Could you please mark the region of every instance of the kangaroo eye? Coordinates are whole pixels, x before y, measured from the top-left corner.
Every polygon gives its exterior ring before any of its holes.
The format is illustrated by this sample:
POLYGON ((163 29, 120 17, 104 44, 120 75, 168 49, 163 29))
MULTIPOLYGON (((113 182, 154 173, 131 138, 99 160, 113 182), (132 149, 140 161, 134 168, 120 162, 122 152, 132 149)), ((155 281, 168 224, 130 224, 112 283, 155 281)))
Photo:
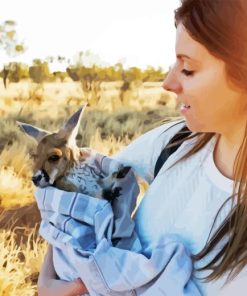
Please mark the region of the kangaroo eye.
POLYGON ((60 156, 56 155, 51 155, 48 159, 49 162, 55 162, 59 160, 60 158, 60 156))

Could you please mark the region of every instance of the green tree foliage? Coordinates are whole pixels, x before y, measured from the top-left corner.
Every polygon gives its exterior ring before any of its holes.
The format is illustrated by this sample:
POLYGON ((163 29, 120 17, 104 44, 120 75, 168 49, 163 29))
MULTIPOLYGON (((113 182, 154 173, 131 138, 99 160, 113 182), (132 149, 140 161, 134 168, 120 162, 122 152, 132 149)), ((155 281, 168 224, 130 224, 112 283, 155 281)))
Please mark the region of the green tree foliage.
POLYGON ((68 67, 66 70, 69 76, 74 81, 80 81, 84 96, 84 98, 87 102, 89 106, 91 106, 95 105, 99 102, 101 94, 101 84, 104 80, 105 75, 103 69, 95 65, 91 67, 86 67, 82 65, 83 66, 78 66, 68 67))
POLYGON ((143 71, 142 76, 142 81, 150 81, 154 82, 163 81, 166 75, 161 67, 160 67, 157 69, 154 68, 150 66, 143 71))
MULTIPOLYGON (((24 64, 25 63, 12 62, 7 65, 8 71, 8 78, 10 82, 19 82, 20 80, 29 78, 29 69, 28 65, 24 64)), ((0 75, 3 79, 4 75, 4 69, 0 72, 0 75)))
POLYGON ((68 76, 66 72, 58 71, 56 71, 52 73, 53 77, 53 79, 51 78, 52 81, 59 81, 63 82, 68 76))
MULTIPOLYGON (((74 81, 80 82, 85 95, 92 104, 94 102, 88 97, 97 97, 96 102, 100 97, 100 86, 102 81, 123 81, 123 84, 120 90, 123 96, 133 85, 137 85, 141 82, 150 81, 155 82, 163 80, 166 74, 161 67, 156 69, 150 65, 144 70, 134 67, 132 67, 125 69, 121 63, 118 63, 112 66, 103 65, 99 66, 96 62, 99 62, 100 58, 89 51, 84 52, 79 52, 76 59, 72 65, 65 57, 61 56, 54 57, 52 56, 47 57, 44 61, 37 59, 33 60, 33 65, 29 68, 28 75, 25 65, 15 62, 9 63, 9 65, 5 65, 4 69, 0 72, 0 76, 6 81, 7 76, 11 73, 10 80, 12 82, 17 82, 20 80, 29 76, 35 83, 42 83, 46 81, 64 81, 65 77, 69 77, 74 81), (59 70, 51 73, 48 65, 53 62, 71 64, 67 68, 65 72, 59 70)), ((13 52, 13 45, 19 45, 15 48, 22 50, 24 49, 23 45, 17 42, 15 31, 7 29, 7 24, 15 27, 15 22, 10 21, 6 21, 4 26, 0 26, 0 34, 5 35, 2 40, 0 38, 0 47, 1 48, 9 52, 7 53, 13 52)))
POLYGON ((38 83, 42 83, 45 81, 47 81, 52 80, 53 76, 51 74, 49 70, 49 66, 47 62, 42 61, 39 59, 35 59, 34 61, 33 59, 33 64, 29 69, 29 75, 33 82, 38 83))

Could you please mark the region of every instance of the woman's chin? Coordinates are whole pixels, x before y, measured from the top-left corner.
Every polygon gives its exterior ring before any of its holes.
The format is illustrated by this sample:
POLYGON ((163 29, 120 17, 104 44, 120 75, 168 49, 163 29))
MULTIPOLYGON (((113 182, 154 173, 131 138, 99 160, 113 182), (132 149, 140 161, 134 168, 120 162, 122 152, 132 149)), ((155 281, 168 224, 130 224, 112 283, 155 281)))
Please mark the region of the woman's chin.
POLYGON ((200 123, 195 123, 190 121, 185 118, 186 125, 191 132, 198 133, 205 133, 210 132, 208 128, 204 125, 200 123))

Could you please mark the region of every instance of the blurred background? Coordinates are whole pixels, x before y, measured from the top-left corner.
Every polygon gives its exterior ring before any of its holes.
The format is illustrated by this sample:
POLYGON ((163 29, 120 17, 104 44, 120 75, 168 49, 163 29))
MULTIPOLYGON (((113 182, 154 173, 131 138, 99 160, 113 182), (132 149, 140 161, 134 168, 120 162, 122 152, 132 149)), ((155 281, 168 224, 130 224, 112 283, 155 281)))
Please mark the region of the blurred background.
MULTIPOLYGON (((87 108, 81 124, 77 140, 79 146, 87 146, 109 155, 114 154, 143 133, 160 124, 180 116, 176 106, 176 95, 162 89, 162 83, 175 59, 175 42, 174 9, 180 5, 178 0, 63 0, 9 0, 1 3, 0 20, 0 245, 0 295, 37 295, 37 278, 48 245, 38 235, 40 217, 33 196, 35 189, 31 181, 32 171, 32 161, 30 154, 35 148, 35 143, 21 132, 17 126, 16 120, 29 123, 51 131, 57 130, 68 116, 87 103, 87 108)), ((147 184, 140 179, 141 194, 139 201, 147 188, 147 184)))

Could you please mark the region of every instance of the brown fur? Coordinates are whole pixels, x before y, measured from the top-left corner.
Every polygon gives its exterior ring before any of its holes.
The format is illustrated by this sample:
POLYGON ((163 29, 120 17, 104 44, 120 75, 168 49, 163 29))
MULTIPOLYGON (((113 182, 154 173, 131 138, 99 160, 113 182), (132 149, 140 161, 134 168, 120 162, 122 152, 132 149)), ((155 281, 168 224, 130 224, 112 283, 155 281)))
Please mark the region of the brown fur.
POLYGON ((54 134, 48 135, 43 138, 38 145, 36 155, 34 162, 34 174, 39 170, 44 169, 50 177, 55 167, 58 171, 56 182, 56 186, 62 190, 73 191, 77 191, 74 185, 70 183, 63 178, 68 170, 74 166, 75 162, 83 161, 89 156, 88 152, 81 149, 76 146, 72 147, 69 147, 66 139, 62 138, 59 134, 55 133, 54 134), (61 159, 56 163, 49 163, 48 158, 53 155, 58 155, 61 159))

